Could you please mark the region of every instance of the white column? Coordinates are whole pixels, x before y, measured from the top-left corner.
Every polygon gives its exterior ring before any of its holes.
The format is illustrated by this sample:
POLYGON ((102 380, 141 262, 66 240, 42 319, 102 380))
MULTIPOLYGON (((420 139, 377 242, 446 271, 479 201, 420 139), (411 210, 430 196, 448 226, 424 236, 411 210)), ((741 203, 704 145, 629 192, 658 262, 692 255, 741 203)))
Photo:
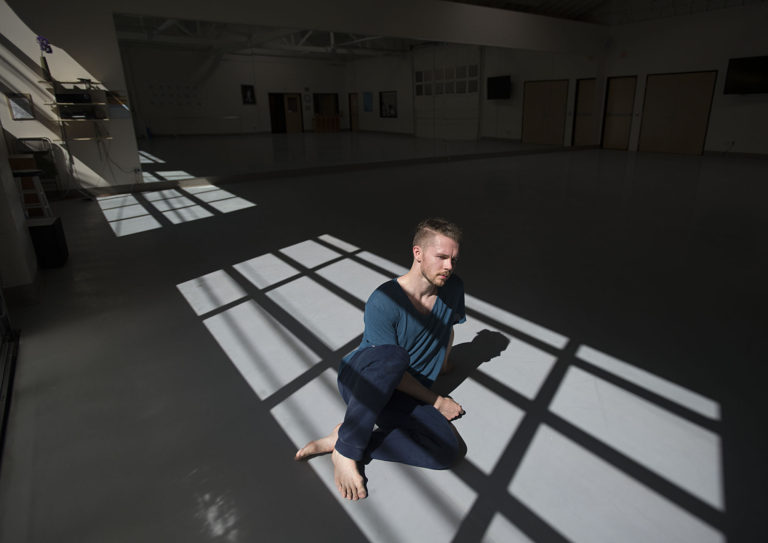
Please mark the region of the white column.
POLYGON ((30 284, 35 280, 37 267, 35 255, 21 202, 18 185, 14 179, 9 163, 8 151, 3 130, 0 122, 0 287, 5 288, 30 284))

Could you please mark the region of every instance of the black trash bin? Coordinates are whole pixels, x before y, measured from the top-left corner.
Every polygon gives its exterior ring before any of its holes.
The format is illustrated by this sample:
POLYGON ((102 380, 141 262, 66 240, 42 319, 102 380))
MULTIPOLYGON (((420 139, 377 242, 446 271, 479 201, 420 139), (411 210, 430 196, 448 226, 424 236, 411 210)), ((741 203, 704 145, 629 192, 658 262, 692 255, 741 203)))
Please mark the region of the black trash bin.
POLYGON ((52 268, 61 266, 65 264, 68 258, 68 250, 62 224, 60 217, 46 217, 42 218, 30 219, 27 222, 37 258, 39 268, 52 268))

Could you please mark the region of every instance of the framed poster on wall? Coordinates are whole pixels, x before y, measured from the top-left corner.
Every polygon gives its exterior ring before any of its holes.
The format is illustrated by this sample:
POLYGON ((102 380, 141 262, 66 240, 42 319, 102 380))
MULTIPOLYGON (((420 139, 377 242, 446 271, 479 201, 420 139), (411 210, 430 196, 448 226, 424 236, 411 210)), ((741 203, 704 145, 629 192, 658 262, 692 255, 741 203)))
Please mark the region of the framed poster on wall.
POLYGON ((397 118, 397 91, 384 91, 380 93, 380 117, 385 118, 397 118))
POLYGON ((35 118, 34 111, 30 94, 16 93, 6 95, 11 114, 13 120, 31 120, 35 118))
POLYGON ((373 100, 371 92, 363 92, 363 112, 373 112, 373 100))
POLYGON ((242 103, 245 105, 256 105, 255 91, 253 85, 241 84, 241 89, 242 103))

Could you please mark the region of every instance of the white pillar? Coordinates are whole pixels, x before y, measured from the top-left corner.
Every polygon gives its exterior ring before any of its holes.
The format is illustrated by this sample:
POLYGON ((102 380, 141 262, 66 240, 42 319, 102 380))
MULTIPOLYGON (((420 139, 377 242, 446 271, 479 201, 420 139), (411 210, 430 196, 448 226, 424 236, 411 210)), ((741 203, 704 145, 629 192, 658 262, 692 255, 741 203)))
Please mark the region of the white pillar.
POLYGON ((10 167, 7 148, 4 133, 0 122, 0 287, 5 289, 12 287, 31 284, 35 281, 37 267, 36 258, 30 235, 27 227, 25 214, 21 204, 20 192, 10 167))

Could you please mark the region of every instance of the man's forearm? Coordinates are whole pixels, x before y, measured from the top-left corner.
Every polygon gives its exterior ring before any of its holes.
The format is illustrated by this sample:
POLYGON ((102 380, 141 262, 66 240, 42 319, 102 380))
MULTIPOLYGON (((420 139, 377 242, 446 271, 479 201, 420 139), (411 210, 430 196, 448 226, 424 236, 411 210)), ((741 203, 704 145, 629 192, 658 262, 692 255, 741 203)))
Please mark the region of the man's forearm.
POLYGON ((451 327, 451 334, 446 349, 443 361, 440 372, 440 374, 446 373, 452 369, 449 365, 448 358, 450 354, 454 340, 454 331, 451 327))
POLYGON ((410 373, 406 371, 396 389, 412 397, 433 406, 438 398, 438 395, 423 385, 414 377, 410 373))
POLYGON ((395 388, 406 394, 435 407, 438 411, 450 421, 455 419, 463 415, 464 411, 460 404, 449 397, 444 397, 437 394, 425 387, 409 373, 407 371, 401 380, 400 384, 395 388))

